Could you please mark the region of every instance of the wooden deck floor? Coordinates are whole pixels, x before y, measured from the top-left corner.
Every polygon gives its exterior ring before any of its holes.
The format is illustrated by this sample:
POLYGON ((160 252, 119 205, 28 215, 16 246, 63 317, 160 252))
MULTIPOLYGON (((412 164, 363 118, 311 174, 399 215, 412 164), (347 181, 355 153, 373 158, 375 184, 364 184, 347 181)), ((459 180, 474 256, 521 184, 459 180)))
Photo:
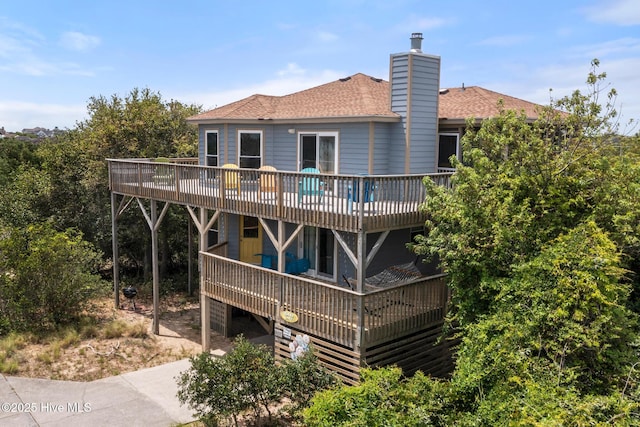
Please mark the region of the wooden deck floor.
POLYGON ((382 176, 342 175, 318 175, 316 179, 320 180, 323 196, 304 194, 304 188, 301 183, 307 176, 298 172, 265 171, 248 169, 230 171, 222 169, 180 164, 161 165, 151 162, 128 162, 111 160, 110 165, 110 191, 120 194, 151 199, 233 213, 275 219, 351 232, 364 231, 369 232, 408 227, 421 224, 425 219, 419 209, 426 195, 423 179, 427 176, 447 186, 450 174, 382 176), (267 187, 263 186, 265 181, 272 183, 267 187))

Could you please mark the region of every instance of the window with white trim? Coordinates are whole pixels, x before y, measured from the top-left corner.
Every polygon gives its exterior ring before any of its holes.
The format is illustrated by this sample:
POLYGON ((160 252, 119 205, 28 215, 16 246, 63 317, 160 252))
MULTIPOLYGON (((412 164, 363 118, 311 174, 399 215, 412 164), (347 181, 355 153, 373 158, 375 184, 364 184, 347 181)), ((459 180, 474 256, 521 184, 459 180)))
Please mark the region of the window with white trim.
POLYGON ((299 169, 312 168, 316 168, 322 173, 333 174, 337 172, 338 134, 338 132, 301 132, 299 135, 299 169))
POLYGON ((218 131, 205 131, 205 166, 219 166, 218 158, 219 160, 218 131))
POLYGON ((438 133, 438 162, 437 166, 438 172, 450 172, 454 171, 453 165, 451 163, 450 158, 455 155, 459 160, 460 158, 459 133, 438 133))
POLYGON ((263 135, 262 131, 252 131, 240 130, 238 133, 238 142, 239 140, 238 148, 239 152, 238 159, 238 164, 240 168, 247 168, 258 169, 262 164, 262 145, 263 135))

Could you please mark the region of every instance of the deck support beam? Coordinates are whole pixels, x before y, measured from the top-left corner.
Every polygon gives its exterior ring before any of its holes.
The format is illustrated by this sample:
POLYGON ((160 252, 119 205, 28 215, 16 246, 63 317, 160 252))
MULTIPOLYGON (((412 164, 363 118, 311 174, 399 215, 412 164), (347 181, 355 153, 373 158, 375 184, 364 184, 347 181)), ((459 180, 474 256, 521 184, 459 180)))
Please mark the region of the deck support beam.
POLYGON ((112 229, 112 255, 113 273, 114 295, 114 303, 117 310, 120 306, 119 296, 120 278, 119 271, 120 267, 119 265, 118 230, 117 220, 128 207, 133 199, 132 197, 124 195, 116 209, 117 195, 116 193, 111 192, 111 207, 112 229))
POLYGON ((113 278, 114 300, 115 308, 118 309, 120 305, 119 302, 119 264, 118 241, 118 234, 116 201, 117 197, 116 193, 111 193, 111 207, 112 229, 112 258, 113 278))
POLYGON ((139 206, 146 220, 151 232, 152 260, 153 300, 153 316, 152 331, 155 335, 159 335, 159 278, 158 245, 158 232, 160 225, 168 210, 169 205, 166 201, 159 216, 157 212, 157 201, 154 199, 149 199, 150 203, 150 212, 148 213, 140 198, 136 198, 139 206))
POLYGON ((208 215, 208 210, 203 207, 199 208, 199 216, 197 216, 195 210, 190 206, 186 206, 187 210, 198 230, 199 234, 199 253, 198 257, 199 261, 200 292, 201 326, 201 339, 202 349, 206 352, 210 350, 211 320, 211 299, 203 293, 202 263, 202 252, 208 251, 208 232, 219 217, 221 211, 216 211, 209 220, 208 215))

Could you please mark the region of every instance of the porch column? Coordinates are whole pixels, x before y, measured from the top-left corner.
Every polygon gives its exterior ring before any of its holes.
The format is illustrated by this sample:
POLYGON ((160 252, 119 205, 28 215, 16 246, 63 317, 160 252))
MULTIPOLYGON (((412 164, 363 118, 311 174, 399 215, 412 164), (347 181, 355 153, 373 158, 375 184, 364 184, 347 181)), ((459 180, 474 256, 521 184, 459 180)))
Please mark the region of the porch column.
POLYGON ((114 300, 116 310, 120 307, 119 300, 119 287, 120 283, 119 274, 119 264, 118 241, 118 231, 117 220, 118 212, 116 205, 117 195, 112 192, 111 195, 111 207, 112 229, 112 252, 113 274, 114 300))
MULTIPOLYGON (((363 294, 365 290, 366 270, 367 265, 366 242, 366 234, 363 230, 358 232, 357 247, 357 266, 356 270, 357 282, 357 292, 363 294)), ((356 351, 360 354, 361 362, 362 364, 364 340, 363 338, 364 330, 364 310, 365 312, 364 296, 360 295, 357 300, 358 323, 355 340, 354 351, 356 351)), ((360 201, 362 202, 363 198, 361 196, 360 201)), ((363 194, 361 191, 359 194, 363 194)))
POLYGON ((208 212, 206 208, 200 208, 199 231, 199 247, 198 264, 199 268, 200 288, 201 323, 201 338, 203 351, 206 352, 210 350, 211 318, 211 301, 209 297, 204 294, 204 279, 202 275, 203 267, 203 259, 202 252, 206 252, 208 248, 208 212))
POLYGON ((157 204, 155 200, 151 198, 150 205, 151 234, 152 256, 152 266, 153 294, 153 332, 155 335, 159 335, 159 273, 158 250, 158 231, 156 226, 158 217, 157 214, 157 204))

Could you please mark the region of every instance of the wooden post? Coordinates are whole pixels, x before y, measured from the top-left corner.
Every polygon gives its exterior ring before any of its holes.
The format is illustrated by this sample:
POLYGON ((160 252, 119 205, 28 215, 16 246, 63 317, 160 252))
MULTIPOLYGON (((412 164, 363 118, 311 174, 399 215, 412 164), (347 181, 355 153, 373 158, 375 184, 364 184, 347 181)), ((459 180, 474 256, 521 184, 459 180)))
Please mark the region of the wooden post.
POLYGON ((158 244, 158 231, 156 226, 158 217, 157 214, 157 202, 153 199, 150 200, 151 207, 150 211, 151 233, 152 257, 152 268, 153 290, 153 324, 152 328, 155 335, 159 335, 159 277, 158 244))
POLYGON ((116 206, 117 195, 112 192, 111 195, 111 206, 112 228, 112 252, 113 274, 114 300, 116 310, 120 307, 119 300, 119 284, 120 280, 119 275, 119 264, 118 241, 118 228, 117 224, 118 210, 116 206))
MULTIPOLYGON (((357 247, 357 266, 356 270, 357 282, 357 292, 361 294, 365 293, 366 267, 367 263, 366 262, 367 257, 366 250, 366 234, 363 230, 358 232, 357 247)), ((354 345, 354 350, 359 352, 362 361, 363 344, 364 321, 364 296, 359 295, 357 301, 357 307, 358 323, 354 345)), ((360 198, 359 202, 363 203, 363 192, 359 193, 360 198)), ((360 213, 362 213, 362 204, 360 213)))
POLYGON ((206 252, 208 248, 208 223, 207 219, 208 213, 205 207, 200 208, 199 231, 199 250, 198 263, 199 267, 200 287, 201 322, 201 338, 203 351, 206 352, 210 350, 211 320, 211 301, 209 297, 204 294, 204 287, 202 269, 203 271, 203 259, 202 252, 206 252))
POLYGON ((193 274, 192 269, 192 244, 193 246, 192 237, 192 226, 191 221, 192 220, 188 219, 188 274, 188 292, 189 296, 193 296, 192 282, 192 278, 193 274))

